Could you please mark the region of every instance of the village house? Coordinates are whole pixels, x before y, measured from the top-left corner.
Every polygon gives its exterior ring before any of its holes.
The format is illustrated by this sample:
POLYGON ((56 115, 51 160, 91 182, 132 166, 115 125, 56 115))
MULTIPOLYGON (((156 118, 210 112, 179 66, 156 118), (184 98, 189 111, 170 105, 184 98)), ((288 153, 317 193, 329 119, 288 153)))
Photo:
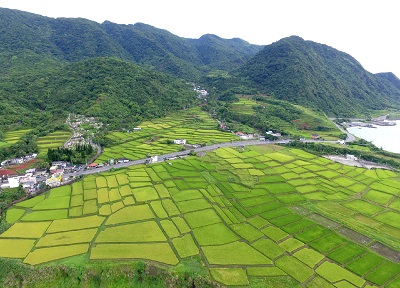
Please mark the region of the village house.
POLYGON ((320 139, 320 136, 317 134, 311 134, 311 139, 316 140, 320 139))
POLYGON ((92 163, 88 165, 89 170, 90 169, 97 168, 98 167, 97 163, 92 163))
POLYGON ((175 139, 174 142, 174 144, 184 144, 182 145, 186 144, 186 139, 175 139))
POLYGON ((61 185, 62 177, 61 175, 54 175, 53 177, 46 179, 46 185, 47 185, 53 188, 56 187, 60 186, 61 185))
POLYGON ((9 177, 8 178, 9 188, 15 188, 19 186, 19 179, 20 177, 16 175, 9 177))
POLYGON ((271 131, 267 131, 266 134, 266 135, 270 135, 275 137, 279 137, 278 138, 282 136, 281 133, 274 133, 274 132, 270 130, 271 131))
POLYGON ((353 155, 349 154, 347 154, 346 157, 347 160, 358 161, 358 158, 353 155))

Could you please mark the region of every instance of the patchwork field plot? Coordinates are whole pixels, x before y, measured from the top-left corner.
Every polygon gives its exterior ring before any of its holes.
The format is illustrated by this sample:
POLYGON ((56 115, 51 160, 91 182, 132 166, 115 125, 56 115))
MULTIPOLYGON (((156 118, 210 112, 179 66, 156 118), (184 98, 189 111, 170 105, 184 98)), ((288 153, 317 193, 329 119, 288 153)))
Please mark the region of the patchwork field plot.
POLYGON ((3 141, 0 141, 0 148, 7 147, 17 142, 22 136, 32 130, 18 130, 16 131, 12 131, 4 133, 4 137, 3 141))
MULTIPOLYGON (((276 281, 283 279, 279 287, 350 287, 397 286, 400 275, 399 259, 400 255, 400 198, 400 176, 393 172, 347 167, 299 150, 272 146, 247 147, 244 152, 230 148, 219 149, 202 157, 189 157, 165 163, 132 166, 126 169, 89 176, 71 185, 50 190, 45 194, 17 204, 9 210, 6 219, 12 226, 0 236, 0 257, 21 259, 25 264, 38 265, 78 255, 85 254, 85 261, 100 260, 114 261, 140 259, 173 266, 186 261, 201 261, 212 279, 226 285, 250 286, 258 281, 276 281)), ((170 123, 152 123, 167 130, 170 123)))
POLYGON ((70 131, 56 131, 45 136, 41 137, 38 138, 37 142, 39 150, 39 156, 42 156, 46 154, 48 149, 50 148, 54 149, 55 148, 61 147, 71 136, 72 135, 70 131))
POLYGON ((186 139, 188 144, 216 143, 227 142, 231 140, 239 140, 237 136, 231 133, 218 131, 218 123, 208 115, 208 113, 202 111, 198 108, 193 108, 186 111, 181 111, 171 116, 150 121, 144 122, 140 125, 141 131, 125 132, 114 132, 108 135, 108 138, 112 140, 115 144, 111 147, 105 148, 103 153, 95 162, 100 163, 105 162, 111 159, 126 158, 133 160, 138 159, 145 158, 149 155, 159 155, 179 151, 182 146, 174 144, 167 144, 167 141, 172 141, 175 139, 186 139))

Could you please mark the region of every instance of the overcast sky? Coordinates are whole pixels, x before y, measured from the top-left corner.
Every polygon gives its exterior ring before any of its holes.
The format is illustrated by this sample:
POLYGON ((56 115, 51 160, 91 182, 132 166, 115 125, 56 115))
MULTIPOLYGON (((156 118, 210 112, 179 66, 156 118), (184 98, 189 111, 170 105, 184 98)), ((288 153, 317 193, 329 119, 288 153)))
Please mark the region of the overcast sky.
POLYGON ((400 41, 399 36, 400 20, 397 0, 245 0, 203 0, 199 1, 185 0, 114 0, 110 1, 100 0, 70 0, 66 1, 44 0, 0 0, 0 7, 17 9, 55 18, 60 17, 79 17, 89 19, 101 23, 106 20, 120 24, 132 24, 140 22, 154 26, 158 28, 165 29, 178 36, 189 38, 198 38, 204 34, 211 33, 227 39, 237 37, 254 44, 266 45, 292 35, 297 35, 305 39, 328 45, 351 55, 355 58, 369 71, 374 73, 391 71, 400 77, 400 41))

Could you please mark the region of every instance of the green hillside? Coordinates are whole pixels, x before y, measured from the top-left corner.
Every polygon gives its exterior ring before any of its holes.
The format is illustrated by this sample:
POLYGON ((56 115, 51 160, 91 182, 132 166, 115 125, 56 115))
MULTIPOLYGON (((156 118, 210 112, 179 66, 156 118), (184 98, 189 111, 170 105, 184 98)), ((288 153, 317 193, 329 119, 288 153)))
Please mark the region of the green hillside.
MULTIPOLYGON (((232 68, 252 57, 261 47, 236 38, 231 40, 218 38, 218 41, 204 43, 204 39, 188 39, 177 36, 165 30, 141 23, 126 25, 115 24, 108 21, 101 24, 86 19, 60 18, 51 18, 16 10, 0 8, 0 60, 0 65, 8 69, 12 68, 13 61, 8 61, 13 57, 21 57, 27 54, 37 62, 53 60, 65 62, 75 62, 97 57, 116 57, 123 60, 133 62, 155 70, 169 73, 192 81, 200 77, 204 70, 232 68), (213 49, 212 57, 207 56, 207 49, 213 49), (202 61, 206 58, 214 61, 202 61)), ((27 62, 26 69, 30 68, 27 62)))
POLYGON ((238 70, 235 75, 240 79, 244 78, 248 80, 248 85, 276 98, 285 100, 305 106, 321 109, 330 115, 351 117, 366 113, 370 110, 386 109, 394 107, 399 108, 400 91, 391 81, 368 72, 351 56, 328 46, 305 40, 295 35, 278 41, 267 46, 238 70))
POLYGON ((36 73, 32 72, 17 78, 4 77, 0 85, 0 91, 4 91, 0 96, 0 124, 4 126, 34 126, 39 124, 43 125, 56 119, 65 119, 69 112, 99 117, 106 123, 110 123, 112 127, 119 128, 132 126, 145 119, 163 116, 169 111, 174 111, 192 105, 196 98, 191 86, 178 78, 150 71, 128 62, 112 58, 95 58, 73 64, 65 65, 60 68, 36 73))

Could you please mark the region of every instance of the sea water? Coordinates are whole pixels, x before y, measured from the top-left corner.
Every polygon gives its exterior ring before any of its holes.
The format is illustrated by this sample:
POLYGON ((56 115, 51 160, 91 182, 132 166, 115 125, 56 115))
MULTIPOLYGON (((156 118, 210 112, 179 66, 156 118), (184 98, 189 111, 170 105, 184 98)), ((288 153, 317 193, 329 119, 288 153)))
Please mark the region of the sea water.
POLYGON ((360 127, 351 127, 347 128, 348 132, 349 132, 355 136, 366 140, 372 142, 376 146, 384 150, 396 153, 400 153, 400 120, 397 120, 395 126, 376 126, 376 128, 360 127))

